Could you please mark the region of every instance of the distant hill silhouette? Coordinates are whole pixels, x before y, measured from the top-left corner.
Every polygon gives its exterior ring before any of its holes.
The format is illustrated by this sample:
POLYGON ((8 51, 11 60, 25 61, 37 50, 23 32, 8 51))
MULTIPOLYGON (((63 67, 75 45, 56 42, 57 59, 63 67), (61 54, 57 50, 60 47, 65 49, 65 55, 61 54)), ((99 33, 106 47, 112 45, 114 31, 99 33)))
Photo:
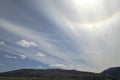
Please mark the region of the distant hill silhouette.
POLYGON ((55 76, 64 77, 79 76, 83 76, 81 77, 88 76, 94 76, 97 74, 89 72, 85 72, 73 70, 69 70, 55 69, 45 69, 47 70, 39 69, 21 69, 19 70, 10 71, 6 72, 0 73, 0 76, 8 76, 12 77, 10 76, 15 77, 48 77, 55 76))
POLYGON ((45 78, 49 78, 47 79, 56 78, 56 79, 61 78, 63 80, 67 80, 65 79, 70 80, 70 79, 73 80, 120 80, 120 68, 118 67, 116 68, 110 68, 106 70, 101 73, 84 72, 82 71, 70 70, 54 69, 23 69, 11 71, 0 73, 0 77, 30 77, 45 78))

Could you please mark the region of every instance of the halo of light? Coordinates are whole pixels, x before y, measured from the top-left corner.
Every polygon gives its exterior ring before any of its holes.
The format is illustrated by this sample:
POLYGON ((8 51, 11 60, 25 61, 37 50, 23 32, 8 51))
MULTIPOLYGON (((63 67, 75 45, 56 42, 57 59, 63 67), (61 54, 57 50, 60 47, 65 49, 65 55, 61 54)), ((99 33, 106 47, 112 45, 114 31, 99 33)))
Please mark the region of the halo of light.
MULTIPOLYGON (((103 0, 73 0, 73 6, 76 10, 76 14, 77 13, 79 14, 74 16, 78 16, 76 17, 78 18, 72 19, 71 18, 72 22, 82 25, 93 25, 96 24, 94 25, 101 23, 111 20, 112 18, 118 15, 120 15, 120 10, 114 10, 109 13, 109 12, 110 11, 106 10, 105 3, 103 0), (82 14, 83 13, 85 14, 82 14)), ((116 5, 112 5, 112 4, 110 5, 115 7, 110 7, 110 9, 112 9, 116 8, 116 5)))
POLYGON ((98 0, 73 0, 74 3, 78 6, 78 5, 81 6, 93 6, 97 4, 98 2, 98 0))

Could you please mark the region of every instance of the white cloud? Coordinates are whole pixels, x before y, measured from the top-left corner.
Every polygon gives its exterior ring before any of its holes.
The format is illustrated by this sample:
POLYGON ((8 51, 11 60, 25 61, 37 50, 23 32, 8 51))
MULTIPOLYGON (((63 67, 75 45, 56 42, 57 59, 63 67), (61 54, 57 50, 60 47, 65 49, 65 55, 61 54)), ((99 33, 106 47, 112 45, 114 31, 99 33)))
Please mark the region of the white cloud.
POLYGON ((59 67, 62 68, 67 66, 63 64, 52 64, 54 65, 50 65, 48 66, 55 67, 59 67))
MULTIPOLYGON (((47 9, 42 9, 48 11, 48 12, 44 14, 47 15, 56 25, 57 28, 59 24, 59 29, 64 33, 58 33, 60 37, 61 38, 62 38, 65 44, 68 44, 65 46, 69 46, 71 50, 75 51, 76 52, 67 53, 64 51, 60 50, 61 48, 56 44, 51 43, 51 46, 49 42, 53 42, 47 40, 52 40, 52 39, 40 33, 41 35, 36 34, 37 31, 34 31, 25 26, 16 25, 15 22, 10 22, 0 18, 0 27, 12 33, 17 35, 19 37, 24 37, 26 40, 22 40, 17 42, 16 44, 23 47, 28 47, 37 46, 39 49, 44 51, 50 55, 56 57, 50 57, 45 60, 44 60, 46 64, 50 64, 50 66, 63 67, 67 64, 70 65, 66 67, 70 68, 69 66, 72 65, 71 68, 76 69, 82 70, 96 71, 100 71, 108 67, 113 66, 120 65, 120 57, 119 59, 120 53, 119 55, 120 49, 120 42, 119 44, 120 39, 120 35, 119 30, 120 30, 119 25, 120 18, 119 7, 119 0, 110 0, 109 4, 105 1, 101 0, 103 2, 96 6, 98 7, 92 7, 96 5, 94 5, 90 7, 86 7, 85 4, 83 7, 79 8, 79 3, 77 3, 77 5, 73 3, 74 1, 75 0, 71 0, 67 5, 66 2, 68 1, 63 0, 57 1, 59 0, 54 1, 50 0, 52 1, 51 3, 54 4, 52 8, 51 4, 49 5, 49 1, 47 5, 46 3, 47 9), (80 64, 81 65, 80 61, 76 61, 76 58, 81 58, 87 62, 87 66, 89 67, 82 66, 78 66, 77 68, 76 64, 80 64), (33 42, 34 41, 38 43, 38 45, 33 42), (59 62, 63 64, 56 64, 54 63, 59 63, 59 62), (93 48, 92 51, 88 49, 92 48, 93 48), (33 41, 25 41, 27 40, 32 40, 33 41), (94 68, 97 68, 97 70, 94 70, 94 68), (43 35, 44 37, 46 39, 43 39, 43 35), (109 6, 104 6, 107 5, 109 6), (87 13, 89 12, 90 14, 87 13), (58 59, 55 58, 57 57, 58 59), (51 65, 54 64, 56 65, 51 65), (98 66, 100 67, 95 67, 98 66)), ((38 58, 34 57, 35 54, 31 52, 29 59, 30 58, 36 60, 41 61, 39 57, 38 58)), ((18 50, 18 52, 24 53, 27 54, 27 51, 18 50)), ((36 2, 37 5, 34 6, 39 6, 40 1, 34 1, 32 2, 36 2)), ((40 53, 38 56, 42 57, 46 55, 44 55, 40 53)), ((40 8, 34 7, 40 11, 41 11, 40 8)), ((24 60, 25 56, 23 56, 24 60)), ((13 50, 14 52, 14 47, 13 50)))
POLYGON ((23 60, 28 56, 25 55, 19 55, 23 60))
MULTIPOLYGON (((40 36, 30 29, 28 29, 24 27, 18 26, 20 25, 15 25, 15 24, 10 22, 3 19, 0 19, 1 23, 0 25, 2 25, 0 27, 6 30, 19 36, 20 37, 24 37, 25 39, 34 41, 38 43, 37 48, 39 48, 41 50, 45 51, 46 53, 50 53, 49 54, 59 58, 62 60, 66 60, 67 61, 72 62, 72 59, 70 59, 70 56, 64 54, 64 52, 59 50, 56 45, 52 44, 52 45, 53 46, 47 47, 50 43, 46 41, 40 36), (9 30, 8 28, 9 26, 9 30), (24 33, 25 32, 27 33, 24 33)), ((31 54, 30 53, 29 58, 40 61, 42 60, 38 58, 34 58, 33 54, 30 52, 31 54)), ((52 60, 55 58, 52 58, 48 59, 48 61, 45 61, 49 63, 46 64, 51 64, 49 62, 56 62, 57 64, 57 61, 56 60, 52 60)), ((24 44, 22 44, 26 41, 21 41, 23 42, 21 45, 21 42, 18 41, 16 44, 18 44, 18 45, 26 47, 24 44), (19 42, 19 44, 17 43, 19 42)), ((23 51, 21 50, 17 50, 18 52, 27 54, 28 52, 23 51)), ((43 35, 41 36, 45 36, 45 37, 47 36, 43 35)), ((12 49, 16 51, 14 48, 12 49)))
POLYGON ((37 56, 41 57, 45 57, 46 55, 40 52, 40 53, 37 54, 37 56))
POLYGON ((29 69, 32 69, 32 67, 28 66, 23 68, 29 69))
POLYGON ((21 40, 17 42, 16 41, 16 45, 17 45, 24 47, 28 47, 26 48, 31 47, 36 47, 38 45, 36 43, 32 41, 21 40))
POLYGON ((38 68, 42 68, 42 66, 38 66, 38 68))
POLYGON ((2 41, 1 40, 0 45, 4 45, 6 43, 2 41))
POLYGON ((18 57, 15 56, 5 55, 6 58, 16 59, 18 57))

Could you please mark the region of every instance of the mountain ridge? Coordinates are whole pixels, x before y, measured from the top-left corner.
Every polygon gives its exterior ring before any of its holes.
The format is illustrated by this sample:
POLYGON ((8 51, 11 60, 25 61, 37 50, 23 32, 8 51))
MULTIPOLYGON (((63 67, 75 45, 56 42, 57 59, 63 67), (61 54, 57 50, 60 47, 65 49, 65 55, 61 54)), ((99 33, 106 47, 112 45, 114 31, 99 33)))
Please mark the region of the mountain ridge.
POLYGON ((109 68, 105 70, 102 72, 100 73, 103 74, 114 77, 120 77, 120 67, 113 67, 109 68))
POLYGON ((38 77, 42 77, 40 75, 46 74, 47 75, 53 75, 51 76, 56 75, 64 75, 62 74, 67 75, 73 75, 71 74, 78 75, 79 74, 83 76, 87 74, 87 75, 91 75, 89 76, 96 74, 92 72, 87 72, 74 70, 70 70, 58 69, 18 69, 20 70, 15 70, 6 72, 0 73, 0 76, 8 76, 17 77, 15 76, 19 77, 23 77, 23 76, 27 77, 31 76, 36 77, 37 76, 38 77))
POLYGON ((115 68, 111 68, 107 69, 100 73, 89 72, 83 71, 72 70, 58 69, 22 69, 16 70, 5 72, 0 73, 0 77, 19 77, 17 78, 25 77, 29 78, 31 77, 44 78, 48 78, 48 80, 51 79, 56 78, 54 79, 62 78, 64 80, 68 79, 67 80, 71 79, 76 80, 76 79, 79 80, 120 80, 120 67, 113 67, 115 68), (117 76, 113 74, 111 75, 110 75, 113 71, 114 73, 113 69, 114 71, 115 69, 115 73, 119 74, 117 76))

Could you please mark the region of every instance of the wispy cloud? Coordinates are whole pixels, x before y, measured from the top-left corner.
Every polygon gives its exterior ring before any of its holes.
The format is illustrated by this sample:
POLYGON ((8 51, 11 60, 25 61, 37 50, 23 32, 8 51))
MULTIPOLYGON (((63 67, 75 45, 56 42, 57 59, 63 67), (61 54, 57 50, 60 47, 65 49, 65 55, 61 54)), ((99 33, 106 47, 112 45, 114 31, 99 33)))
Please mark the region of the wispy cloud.
POLYGON ((18 58, 16 56, 4 55, 4 57, 14 59, 18 58))
POLYGON ((64 68, 67 66, 63 64, 55 64, 53 65, 48 65, 52 67, 57 67, 64 68))
POLYGON ((4 66, 4 64, 0 63, 0 66, 4 66))
POLYGON ((43 66, 38 66, 39 69, 43 68, 41 67, 43 66))
MULTIPOLYGON (((16 20, 11 20, 11 18, 7 16, 9 18, 8 19, 4 17, 1 16, 0 21, 0 28, 4 30, 12 35, 14 34, 15 40, 13 42, 8 39, 9 43, 14 44, 12 45, 7 45, 5 50, 10 51, 8 52, 13 52, 19 56, 21 55, 22 60, 23 59, 28 58, 42 62, 51 66, 52 67, 57 67, 71 69, 94 71, 100 71, 108 67, 115 66, 119 66, 120 64, 119 60, 120 60, 119 56, 120 48, 119 50, 120 45, 119 41, 120 41, 119 35, 120 36, 119 32, 120 28, 119 29, 120 13, 119 11, 120 7, 120 1, 118 0, 109 0, 109 2, 103 0, 99 0, 91 3, 95 3, 92 5, 88 3, 81 4, 82 0, 70 0, 72 1, 65 0, 55 1, 51 0, 47 1, 40 1, 36 0, 38 1, 29 1, 25 7, 24 9, 20 8, 17 5, 17 10, 21 12, 23 14, 17 13, 14 7, 16 4, 9 8, 18 16, 14 16, 17 18, 16 20), (16 44, 18 46, 24 47, 23 48, 17 47, 16 48, 16 44), (30 7, 32 3, 33 7, 30 7), (88 4, 90 5, 85 5, 88 4), (25 16, 24 18, 22 17, 25 16), (16 42, 15 44, 13 43, 16 42)), ((7 15, 11 16, 15 15, 11 13, 7 15)), ((5 42, 0 42, 2 46, 5 42)), ((6 15, 8 10, 5 8, 6 12, 5 11, 6 15)), ((8 3, 11 4, 13 3, 8 3)))
POLYGON ((72 63, 72 60, 68 60, 70 59, 70 56, 64 55, 64 52, 63 52, 58 49, 57 50, 57 46, 53 44, 53 46, 52 47, 48 47, 49 42, 45 41, 43 41, 45 40, 41 38, 43 37, 38 37, 37 35, 33 33, 34 32, 28 29, 24 28, 23 28, 18 25, 19 26, 10 23, 5 20, 2 20, 2 26, 1 27, 9 31, 18 35, 19 36, 21 36, 33 41, 37 42, 38 46, 39 44, 38 48, 43 50, 51 55, 55 56, 59 58, 70 62, 71 61, 72 63), (9 26, 10 29, 8 29, 9 26), (26 32, 26 34, 23 33, 26 32), (15 31, 18 30, 20 31, 15 31))

